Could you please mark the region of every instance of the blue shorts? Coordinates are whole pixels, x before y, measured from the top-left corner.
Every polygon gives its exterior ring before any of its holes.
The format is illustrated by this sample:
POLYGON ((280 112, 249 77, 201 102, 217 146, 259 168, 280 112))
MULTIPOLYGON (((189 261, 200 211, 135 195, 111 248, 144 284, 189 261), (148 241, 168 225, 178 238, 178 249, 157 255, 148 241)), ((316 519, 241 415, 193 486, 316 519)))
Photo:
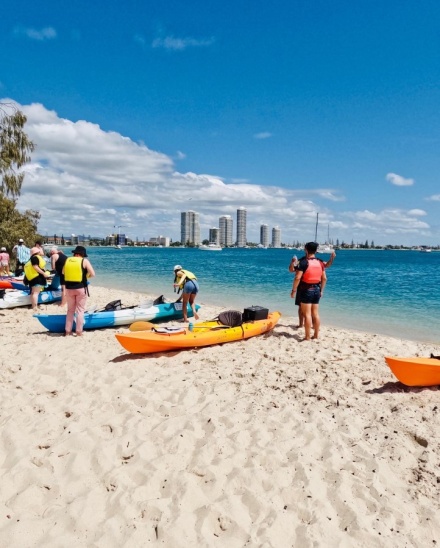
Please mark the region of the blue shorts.
POLYGON ((299 302, 306 304, 319 304, 320 299, 321 295, 321 289, 320 285, 312 285, 314 286, 309 286, 302 289, 299 296, 299 302))
POLYGON ((187 280, 189 281, 185 282, 183 290, 183 294, 196 294, 199 292, 199 288, 198 284, 196 280, 187 280))

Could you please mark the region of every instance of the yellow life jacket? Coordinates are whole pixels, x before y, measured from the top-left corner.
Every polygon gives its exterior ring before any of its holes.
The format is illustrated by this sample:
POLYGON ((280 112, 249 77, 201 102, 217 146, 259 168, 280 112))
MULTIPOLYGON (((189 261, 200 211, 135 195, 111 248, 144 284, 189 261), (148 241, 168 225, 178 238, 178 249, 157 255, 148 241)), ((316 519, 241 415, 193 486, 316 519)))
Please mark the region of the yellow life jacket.
POLYGON ((79 283, 83 282, 84 277, 83 262, 83 257, 70 257, 66 259, 64 266, 64 274, 65 282, 70 282, 79 283))
POLYGON ((183 272, 184 275, 176 279, 178 280, 175 282, 180 284, 179 285, 180 290, 181 289, 183 289, 184 284, 189 280, 195 280, 197 279, 195 275, 192 272, 182 269, 181 268, 180 272, 183 272), (183 279, 184 280, 182 284, 178 281, 183 279))
MULTIPOLYGON (((24 268, 24 272, 26 277, 28 281, 30 281, 36 278, 40 275, 40 273, 36 271, 31 262, 31 260, 30 260, 25 264, 24 268)), ((38 255, 39 265, 38 265, 43 271, 46 264, 46 262, 43 258, 43 257, 38 255)))

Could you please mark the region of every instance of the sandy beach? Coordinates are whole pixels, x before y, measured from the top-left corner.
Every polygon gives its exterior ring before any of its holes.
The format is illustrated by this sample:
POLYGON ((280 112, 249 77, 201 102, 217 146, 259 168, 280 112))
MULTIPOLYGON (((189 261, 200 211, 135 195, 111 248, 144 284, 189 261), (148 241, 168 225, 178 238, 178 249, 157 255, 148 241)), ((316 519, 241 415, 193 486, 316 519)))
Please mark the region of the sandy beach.
MULTIPOLYGON (((440 352, 437 346, 323 326, 320 341, 301 342, 303 331, 294 329, 296 318, 282 317, 273 333, 245 341, 197 350, 148 356, 128 354, 116 341, 115 332, 128 331, 128 327, 87 332, 79 338, 48 333, 26 308, 0 311, 0 506, 0 547, 140 547, 152 545, 172 547, 327 547, 434 546, 440 542, 440 393, 439 388, 408 388, 397 382, 385 363, 384 355, 423 356, 440 352)), ((145 295, 92 286, 88 304, 100 307, 119 297, 126 306, 145 301, 145 295)), ((221 310, 201 304, 201 320, 211 319, 221 310)), ((60 313, 58 305, 42 306, 42 312, 60 313)))

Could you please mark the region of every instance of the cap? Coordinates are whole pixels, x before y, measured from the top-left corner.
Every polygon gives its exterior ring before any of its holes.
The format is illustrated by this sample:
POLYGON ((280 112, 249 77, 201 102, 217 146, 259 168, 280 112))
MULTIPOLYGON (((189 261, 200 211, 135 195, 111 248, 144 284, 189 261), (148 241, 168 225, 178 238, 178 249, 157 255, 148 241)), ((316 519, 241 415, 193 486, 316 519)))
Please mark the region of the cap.
POLYGON ((74 254, 78 254, 84 256, 82 257, 86 257, 88 256, 86 250, 86 248, 82 246, 78 245, 72 252, 74 254))
POLYGON ((18 241, 19 243, 23 243, 24 241, 21 237, 18 241))
POLYGON ((7 250, 6 249, 5 247, 1 247, 1 250, 2 252, 7 250))
POLYGON ((174 272, 178 270, 181 270, 182 268, 182 266, 180 265, 175 265, 173 269, 174 272))

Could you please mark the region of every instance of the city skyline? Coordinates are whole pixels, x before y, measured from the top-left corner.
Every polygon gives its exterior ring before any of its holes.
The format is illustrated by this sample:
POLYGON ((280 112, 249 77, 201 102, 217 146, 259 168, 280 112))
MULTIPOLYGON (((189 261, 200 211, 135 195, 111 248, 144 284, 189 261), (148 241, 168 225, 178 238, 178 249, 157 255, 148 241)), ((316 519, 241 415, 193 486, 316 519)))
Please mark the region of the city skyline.
POLYGON ((313 239, 316 214, 320 213, 319 241, 328 238, 360 242, 375 240, 378 244, 437 245, 440 241, 438 70, 438 36, 440 4, 429 0, 414 2, 305 2, 278 0, 253 6, 244 2, 155 3, 147 2, 107 3, 104 11, 96 2, 87 4, 87 15, 78 3, 62 4, 53 0, 39 3, 23 0, 18 10, 13 3, 5 4, 0 21, 0 102, 13 104, 27 115, 26 132, 35 145, 16 207, 40 211, 40 233, 109 232, 113 225, 124 225, 127 236, 164 233, 176 240, 180 238, 176 217, 181 210, 197 210, 202 234, 217 224, 219 214, 234 216, 238 204, 246 208, 249 219, 247 239, 258 242, 261 223, 282 227, 284 241, 313 239))

